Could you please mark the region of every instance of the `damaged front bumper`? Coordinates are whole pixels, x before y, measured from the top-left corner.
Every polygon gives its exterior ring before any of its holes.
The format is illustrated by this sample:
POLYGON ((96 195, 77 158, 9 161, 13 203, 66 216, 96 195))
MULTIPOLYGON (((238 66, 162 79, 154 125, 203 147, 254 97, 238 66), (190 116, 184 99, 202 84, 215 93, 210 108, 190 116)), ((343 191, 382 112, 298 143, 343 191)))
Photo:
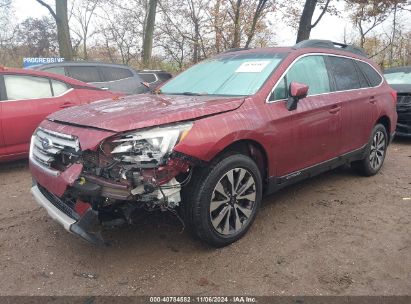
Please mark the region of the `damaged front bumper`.
POLYGON ((105 243, 101 235, 101 228, 98 216, 98 212, 93 210, 90 207, 81 217, 72 210, 62 201, 56 196, 44 189, 43 189, 38 185, 34 185, 31 189, 31 193, 38 204, 45 209, 51 218, 60 224, 69 232, 77 235, 87 241, 97 245, 101 245, 105 243))
MULTIPOLYGON (((134 219, 133 214, 140 209, 147 211, 166 210, 174 211, 181 201, 180 190, 190 179, 194 160, 187 156, 177 152, 164 152, 164 158, 160 161, 154 157, 158 151, 147 150, 147 143, 140 144, 137 150, 118 156, 109 144, 115 141, 105 139, 107 134, 96 133, 101 136, 97 144, 88 145, 89 140, 81 140, 80 135, 84 132, 74 128, 67 134, 39 127, 32 137, 29 160, 31 173, 35 184, 31 190, 36 201, 45 208, 51 217, 62 225, 67 230, 94 244, 104 244, 101 232, 103 226, 116 226, 133 223, 134 219), (135 159, 134 154, 142 158, 141 162, 135 159)), ((129 138, 124 142, 120 142, 121 149, 129 148, 129 138)), ((87 136, 94 139, 93 132, 88 131, 87 136)))

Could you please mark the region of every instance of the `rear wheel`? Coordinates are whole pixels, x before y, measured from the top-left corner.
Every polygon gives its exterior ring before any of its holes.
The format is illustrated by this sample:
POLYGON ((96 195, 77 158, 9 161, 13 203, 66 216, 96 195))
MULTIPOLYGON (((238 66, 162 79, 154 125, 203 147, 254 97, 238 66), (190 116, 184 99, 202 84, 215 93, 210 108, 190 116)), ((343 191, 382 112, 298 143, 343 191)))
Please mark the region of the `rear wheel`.
POLYGON ((220 247, 227 245, 241 238, 248 230, 255 218, 261 202, 262 192, 262 182, 260 173, 256 164, 248 157, 244 155, 236 154, 227 156, 209 167, 198 169, 195 173, 192 180, 195 181, 183 191, 183 199, 184 217, 186 222, 194 234, 204 241, 213 246, 220 247))
POLYGON ((387 132, 385 128, 382 124, 377 124, 374 128, 369 142, 367 147, 366 156, 364 159, 353 163, 354 167, 358 169, 360 173, 366 176, 372 176, 378 173, 382 166, 384 162, 386 154, 388 143, 388 139, 387 132))

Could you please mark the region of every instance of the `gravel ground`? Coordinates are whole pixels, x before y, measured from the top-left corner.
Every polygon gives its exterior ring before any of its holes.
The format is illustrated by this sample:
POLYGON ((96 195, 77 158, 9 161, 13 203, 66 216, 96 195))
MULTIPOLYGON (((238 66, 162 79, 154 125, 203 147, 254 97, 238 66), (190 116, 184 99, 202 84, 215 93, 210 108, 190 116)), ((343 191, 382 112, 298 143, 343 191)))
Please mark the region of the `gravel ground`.
POLYGON ((226 248, 212 249, 191 238, 188 232, 181 233, 181 224, 170 215, 164 214, 147 216, 136 226, 105 232, 106 237, 113 243, 108 247, 95 247, 66 232, 35 203, 30 194, 31 179, 26 161, 0 165, 0 295, 377 295, 411 295, 411 287, 411 140, 396 140, 390 147, 384 168, 377 176, 369 178, 359 177, 349 168, 336 170, 287 188, 265 199, 253 227, 243 239, 226 248))

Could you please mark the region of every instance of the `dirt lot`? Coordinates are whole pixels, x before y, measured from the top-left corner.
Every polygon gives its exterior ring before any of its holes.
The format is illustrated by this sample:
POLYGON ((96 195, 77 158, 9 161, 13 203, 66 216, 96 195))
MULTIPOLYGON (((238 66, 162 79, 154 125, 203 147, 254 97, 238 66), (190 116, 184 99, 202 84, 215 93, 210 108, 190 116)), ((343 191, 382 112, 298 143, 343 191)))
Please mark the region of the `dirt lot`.
POLYGON ((286 189, 266 199, 254 225, 243 239, 227 248, 211 249, 192 239, 187 232, 180 233, 181 227, 173 217, 165 215, 152 215, 137 226, 108 232, 105 236, 113 242, 110 247, 95 247, 67 233, 56 223, 49 219, 44 210, 37 206, 29 192, 31 180, 26 161, 0 166, 0 295, 184 295, 244 295, 338 295, 388 295, 411 294, 411 200, 407 199, 411 197, 411 140, 400 140, 391 145, 383 171, 373 178, 358 177, 351 169, 338 169, 286 189))

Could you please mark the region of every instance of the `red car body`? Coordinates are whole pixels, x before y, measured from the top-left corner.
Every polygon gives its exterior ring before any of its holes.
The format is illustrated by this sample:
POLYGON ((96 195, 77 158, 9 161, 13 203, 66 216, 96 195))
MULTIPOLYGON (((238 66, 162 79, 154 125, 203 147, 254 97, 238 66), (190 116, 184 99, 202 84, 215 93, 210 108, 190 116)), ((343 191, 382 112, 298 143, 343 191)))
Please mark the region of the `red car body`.
MULTIPOLYGON (((395 94, 382 77, 379 86, 309 96, 301 99, 295 111, 290 111, 285 107, 286 101, 267 102, 274 87, 294 61, 308 54, 329 54, 346 58, 348 52, 321 48, 277 48, 241 51, 242 54, 251 54, 273 50, 287 54, 276 69, 255 94, 245 97, 192 96, 152 94, 122 97, 116 102, 104 101, 55 113, 40 124, 41 128, 60 134, 68 134, 78 139, 82 151, 92 151, 96 154, 104 141, 125 132, 189 121, 193 123, 192 128, 184 138, 174 147, 173 151, 204 164, 210 163, 224 151, 240 143, 250 147, 250 153, 260 169, 264 182, 263 188, 265 193, 269 193, 290 183, 351 161, 358 160, 364 152, 374 126, 379 123, 384 125, 390 138, 394 136, 397 119, 395 94)), ((31 159, 30 166, 33 177, 40 185, 55 196, 60 197, 77 182, 83 173, 83 164, 79 162, 68 166, 64 171, 46 169, 31 159)), ((363 56, 349 53, 349 58, 361 61, 373 66, 377 72, 378 67, 363 56)), ((67 230, 74 231, 70 227, 75 221, 63 221, 48 207, 49 213, 63 224, 67 230)), ((119 189, 126 184, 109 185, 111 181, 92 179, 104 187, 112 187, 119 189)), ((306 93, 303 86, 296 86, 294 91, 306 93)), ((175 169, 175 162, 169 162, 165 167, 175 169)), ((170 170, 175 175, 179 174, 179 170, 170 170)))
POLYGON ((28 155, 31 136, 36 128, 45 117, 52 113, 68 107, 89 103, 97 100, 110 98, 119 95, 109 91, 105 91, 74 79, 60 75, 40 71, 12 68, 0 68, 0 90, 1 94, 0 111, 0 162, 14 160, 27 157, 28 155), (36 77, 36 79, 53 80, 57 81, 62 84, 66 85, 67 90, 57 96, 53 96, 53 92, 49 97, 40 98, 8 99, 7 90, 7 86, 4 79, 9 76, 16 77, 14 81, 18 81, 18 77, 36 77))

